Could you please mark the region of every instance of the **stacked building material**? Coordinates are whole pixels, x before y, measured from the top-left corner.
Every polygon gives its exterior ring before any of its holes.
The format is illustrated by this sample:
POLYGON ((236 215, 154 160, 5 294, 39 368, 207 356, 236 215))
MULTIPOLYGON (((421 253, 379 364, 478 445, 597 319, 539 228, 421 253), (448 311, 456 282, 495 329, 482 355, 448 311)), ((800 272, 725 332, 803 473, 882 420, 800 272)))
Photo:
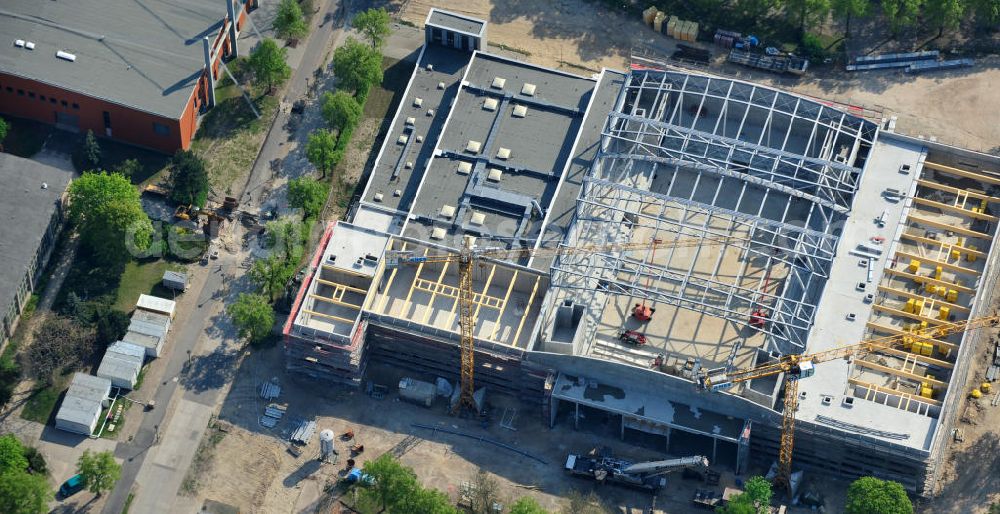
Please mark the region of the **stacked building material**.
POLYGON ((974 65, 973 59, 957 59, 955 60, 931 61, 923 61, 911 63, 904 71, 909 74, 915 74, 927 72, 970 67, 974 65))
POLYGON ((902 53, 880 54, 856 57, 852 63, 845 67, 847 71, 863 71, 896 68, 906 68, 912 64, 924 61, 935 61, 939 56, 939 51, 929 51, 902 53))
POLYGON ((291 442, 302 445, 306 445, 309 441, 314 433, 317 425, 315 421, 303 421, 292 434, 290 438, 291 442))

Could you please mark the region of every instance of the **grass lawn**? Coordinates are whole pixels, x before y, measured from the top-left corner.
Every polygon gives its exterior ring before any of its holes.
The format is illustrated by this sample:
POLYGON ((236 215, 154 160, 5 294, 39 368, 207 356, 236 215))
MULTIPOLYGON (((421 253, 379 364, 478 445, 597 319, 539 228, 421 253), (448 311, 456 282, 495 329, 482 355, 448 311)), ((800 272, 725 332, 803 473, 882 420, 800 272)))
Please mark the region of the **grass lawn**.
POLYGON ((276 97, 254 95, 253 102, 261 116, 257 119, 238 89, 231 80, 224 80, 216 90, 216 106, 206 114, 192 144, 192 150, 205 160, 212 190, 220 195, 229 195, 241 186, 253 164, 278 105, 276 97))
POLYGON ((52 384, 39 391, 32 394, 25 404, 21 412, 21 418, 27 420, 47 424, 52 416, 57 402, 62 393, 67 389, 73 373, 67 373, 62 375, 57 376, 52 384))
POLYGON ((381 85, 370 90, 364 109, 364 116, 369 118, 384 119, 397 108, 400 100, 413 70, 412 63, 383 56, 383 81, 381 85))
POLYGON ((171 292, 162 287, 161 282, 164 272, 168 270, 184 270, 183 266, 160 259, 148 261, 130 261, 126 265, 120 281, 113 307, 117 310, 129 312, 133 309, 140 294, 151 294, 167 298, 173 298, 171 292))
POLYGON ((101 438, 116 440, 125 417, 133 402, 119 399, 109 408, 103 408, 96 429, 100 430, 103 423, 104 429, 100 434, 101 438), (117 410, 120 405, 122 408, 122 414, 115 424, 116 426, 114 431, 109 431, 108 428, 112 422, 105 423, 105 420, 112 409, 117 410))
POLYGON ((9 126, 7 136, 2 143, 5 152, 21 157, 31 157, 40 151, 45 141, 55 128, 50 125, 25 119, 3 116, 9 126))
POLYGON ((169 164, 170 156, 157 152, 106 139, 100 139, 99 143, 102 151, 102 166, 107 169, 116 169, 119 164, 128 159, 136 159, 142 164, 142 171, 130 177, 133 184, 142 185, 152 182, 157 182, 160 176, 169 164))

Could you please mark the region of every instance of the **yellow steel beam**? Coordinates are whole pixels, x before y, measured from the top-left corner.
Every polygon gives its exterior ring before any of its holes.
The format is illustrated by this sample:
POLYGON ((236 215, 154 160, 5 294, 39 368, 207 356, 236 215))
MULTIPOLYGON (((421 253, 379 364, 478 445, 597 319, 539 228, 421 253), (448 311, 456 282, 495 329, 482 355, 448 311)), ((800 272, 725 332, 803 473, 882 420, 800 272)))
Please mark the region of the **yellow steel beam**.
POLYGON ((540 284, 541 277, 536 277, 536 279, 533 288, 526 305, 524 313, 521 318, 517 328, 513 337, 508 344, 512 346, 517 346, 517 342, 527 317, 529 315, 530 309, 540 284))
MULTIPOLYGON (((486 281, 481 294, 485 297, 488 292, 497 267, 496 264, 492 264, 491 270, 486 281)), ((479 314, 482 307, 482 303, 478 303, 476 307, 474 318, 478 319, 479 314)))
POLYGON ((974 231, 970 229, 928 219, 916 216, 912 213, 908 216, 907 221, 916 223, 930 227, 951 231, 955 233, 971 237, 981 238, 985 240, 989 240, 993 238, 990 234, 974 231))
POLYGON ((323 279, 317 278, 317 282, 337 288, 342 288, 349 291, 357 292, 363 294, 367 294, 368 291, 358 288, 323 279))
POLYGON ((1000 197, 995 197, 972 191, 967 191, 931 181, 923 179, 918 179, 917 181, 918 185, 958 195, 962 195, 981 200, 986 200, 989 202, 1000 202, 1000 197))
POLYGON ((881 348, 874 351, 874 353, 882 353, 903 359, 912 358, 918 363, 929 366, 935 366, 950 369, 954 369, 954 364, 950 362, 905 351, 892 348, 881 348))
MULTIPOLYGON (((404 301, 403 305, 404 311, 410 303, 412 295, 415 289, 415 287, 420 277, 420 274, 425 263, 423 261, 418 264, 414 276, 406 297, 404 301)), ((425 258, 430 248, 425 248, 423 254, 425 258)))
MULTIPOLYGON (((421 323, 426 325, 433 310, 433 304, 437 294, 437 288, 435 288, 425 309, 425 314, 421 323)), ((448 268, 451 263, 449 262, 445 262, 438 277, 436 284, 440 285, 445 277, 448 268)))
POLYGON ((935 318, 909 313, 904 311, 880 304, 873 304, 873 309, 890 314, 907 318, 919 321, 927 321, 929 325, 940 325, 945 323, 945 321, 936 319, 935 318))
POLYGON ((974 179, 987 184, 1000 185, 1000 178, 988 175, 978 172, 969 171, 941 164, 934 163, 926 160, 923 167, 932 169, 949 174, 961 177, 974 179))
POLYGON ((944 269, 952 271, 980 276, 981 272, 977 270, 960 266, 936 259, 911 253, 906 251, 898 250, 896 255, 910 259, 915 259, 921 261, 922 264, 927 263, 933 265, 939 265, 944 269))
POLYGON ((353 324, 354 320, 349 319, 333 315, 326 314, 318 312, 311 310, 303 310, 310 315, 313 315, 331 319, 349 324, 353 324))
MULTIPOLYGON (((867 322, 867 327, 876 332, 886 333, 892 335, 906 335, 910 333, 895 327, 879 324, 872 322, 867 322)), ((934 345, 939 348, 945 348, 950 352, 954 351, 958 349, 958 345, 938 339, 922 336, 920 337, 914 336, 914 340, 927 341, 933 342, 934 345)))
POLYGON ((856 386, 865 388, 869 390, 902 397, 910 400, 919 402, 933 406, 942 406, 942 401, 922 397, 918 395, 873 384, 854 378, 850 378, 849 383, 856 386))
POLYGON ((948 383, 937 379, 919 375, 908 371, 900 370, 862 359, 858 359, 854 361, 857 366, 862 367, 900 377, 920 382, 925 382, 942 387, 946 387, 948 383))
MULTIPOLYGON (((384 292, 383 294, 376 312, 382 313, 385 306, 388 301, 390 295, 389 292, 399 269, 398 266, 393 269, 387 282, 386 286, 383 290, 384 292)), ((404 241, 401 248, 401 252, 406 250, 407 242, 404 241)))
POLYGON ((969 209, 962 207, 943 203, 919 197, 913 197, 914 203, 947 211, 974 218, 993 222, 997 221, 997 217, 988 214, 975 212, 969 209))
POLYGON ((895 295, 906 298, 910 298, 918 300, 933 300, 939 305, 947 306, 954 311, 958 310, 966 312, 971 310, 967 307, 921 295, 883 285, 879 285, 877 289, 882 292, 895 295))
POLYGON ((925 244, 938 247, 950 254, 951 250, 956 250, 961 253, 983 258, 987 256, 985 252, 953 244, 947 244, 941 241, 903 232, 901 238, 906 239, 925 244))
POLYGON ((491 340, 495 340, 498 331, 501 325, 500 322, 505 311, 505 309, 519 274, 519 270, 515 269, 512 277, 510 281, 504 297, 504 307, 499 312, 497 318, 497 324, 496 322, 490 337, 491 340))
POLYGON ((957 291, 971 294, 976 292, 973 289, 954 283, 929 277, 913 274, 903 270, 898 270, 890 268, 886 268, 883 272, 889 275, 898 276, 922 282, 923 283, 930 283, 935 285, 944 286, 957 291))
POLYGON ((315 294, 310 293, 309 296, 315 299, 323 301, 332 304, 346 307, 358 310, 360 310, 362 306, 352 304, 315 294))

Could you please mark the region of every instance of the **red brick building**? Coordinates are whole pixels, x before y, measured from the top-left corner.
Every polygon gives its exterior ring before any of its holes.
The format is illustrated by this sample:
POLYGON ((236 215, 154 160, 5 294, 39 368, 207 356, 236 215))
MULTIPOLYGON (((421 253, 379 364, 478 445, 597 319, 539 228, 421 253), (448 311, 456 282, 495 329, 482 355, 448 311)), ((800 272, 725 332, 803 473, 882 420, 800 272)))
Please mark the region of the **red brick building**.
POLYGON ((239 33, 258 0, 208 0, 202 1, 154 0, 76 0, 72 2, 25 0, 6 0, 0 18, 0 31, 7 39, 0 47, 0 114, 42 121, 70 131, 92 130, 95 134, 167 153, 188 148, 198 125, 198 114, 207 108, 210 86, 206 68, 205 39, 209 42, 213 78, 219 78, 219 59, 233 55, 239 33))

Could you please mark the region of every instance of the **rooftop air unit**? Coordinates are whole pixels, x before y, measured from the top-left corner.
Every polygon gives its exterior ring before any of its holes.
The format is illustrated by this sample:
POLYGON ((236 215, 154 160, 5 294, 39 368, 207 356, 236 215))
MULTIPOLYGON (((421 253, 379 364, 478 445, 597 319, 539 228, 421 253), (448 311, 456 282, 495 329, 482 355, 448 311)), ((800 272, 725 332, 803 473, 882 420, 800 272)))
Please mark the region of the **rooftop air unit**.
POLYGON ((76 55, 62 50, 56 51, 56 57, 70 62, 75 62, 76 58, 76 55))

